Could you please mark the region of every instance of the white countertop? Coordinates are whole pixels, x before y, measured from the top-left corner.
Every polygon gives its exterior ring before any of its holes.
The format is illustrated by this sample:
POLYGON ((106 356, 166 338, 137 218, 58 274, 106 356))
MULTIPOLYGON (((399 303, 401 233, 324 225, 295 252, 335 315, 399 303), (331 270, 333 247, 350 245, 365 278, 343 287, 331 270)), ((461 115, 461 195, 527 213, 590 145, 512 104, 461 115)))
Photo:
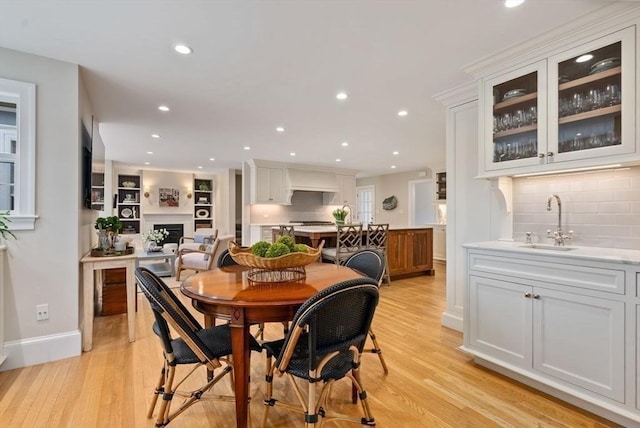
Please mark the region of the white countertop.
MULTIPOLYGON (((328 225, 326 226, 295 226, 296 231, 308 232, 310 233, 314 232, 318 233, 329 232, 336 232, 337 230, 336 225, 328 225)), ((425 229, 432 228, 432 226, 404 226, 390 225, 389 229, 392 230, 418 229, 425 229)), ((274 227, 275 229, 280 227, 274 227)), ((367 230, 364 227, 363 230, 367 230)))
POLYGON ((640 265, 640 250, 633 250, 609 248, 578 246, 568 245, 567 247, 573 249, 566 251, 561 251, 552 248, 552 246, 544 244, 533 244, 539 248, 532 248, 523 242, 503 241, 486 241, 482 242, 464 244, 463 247, 471 249, 481 249, 505 251, 516 253, 536 254, 544 256, 564 257, 562 258, 612 262, 628 264, 640 265))

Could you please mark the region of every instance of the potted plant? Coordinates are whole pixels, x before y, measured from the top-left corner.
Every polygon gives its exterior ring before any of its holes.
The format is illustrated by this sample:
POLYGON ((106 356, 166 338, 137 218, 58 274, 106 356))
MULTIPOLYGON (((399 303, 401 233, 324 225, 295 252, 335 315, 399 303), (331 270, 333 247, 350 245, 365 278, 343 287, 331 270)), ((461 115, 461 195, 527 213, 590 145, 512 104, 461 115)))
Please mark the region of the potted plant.
POLYGON ((106 252, 109 251, 114 250, 114 245, 119 232, 123 226, 121 222, 117 216, 109 216, 107 217, 98 217, 95 223, 95 227, 98 231, 99 241, 99 248, 106 252))
POLYGON ((348 211, 343 208, 336 208, 332 213, 333 216, 335 220, 336 225, 343 225, 348 214, 348 211))
POLYGON ((0 212, 0 235, 2 239, 3 240, 7 239, 8 235, 14 238, 15 239, 17 239, 15 235, 10 231, 7 223, 12 221, 8 218, 10 214, 9 210, 4 212, 0 212))

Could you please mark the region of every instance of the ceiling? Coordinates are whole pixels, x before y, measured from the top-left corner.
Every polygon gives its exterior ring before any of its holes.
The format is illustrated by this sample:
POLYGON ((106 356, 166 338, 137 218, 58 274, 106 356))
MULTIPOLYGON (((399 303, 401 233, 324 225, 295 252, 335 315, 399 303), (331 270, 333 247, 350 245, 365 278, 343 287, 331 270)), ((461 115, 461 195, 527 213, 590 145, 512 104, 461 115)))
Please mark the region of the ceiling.
POLYGON ((337 1, 306 0, 272 1, 227 0, 125 1, 0 0, 0 46, 78 64, 110 159, 141 168, 212 173, 221 168, 240 168, 241 162, 251 158, 355 169, 363 176, 445 167, 445 110, 432 96, 472 80, 460 69, 479 58, 528 39, 611 2, 607 0, 529 0, 516 9, 506 9, 500 0, 351 0, 337 1), (177 54, 172 46, 183 42, 195 50, 188 56, 177 54), (348 100, 337 101, 336 94, 344 90, 348 100), (171 107, 168 113, 156 109, 161 103, 171 107), (396 114, 402 108, 409 113, 403 118, 396 114))

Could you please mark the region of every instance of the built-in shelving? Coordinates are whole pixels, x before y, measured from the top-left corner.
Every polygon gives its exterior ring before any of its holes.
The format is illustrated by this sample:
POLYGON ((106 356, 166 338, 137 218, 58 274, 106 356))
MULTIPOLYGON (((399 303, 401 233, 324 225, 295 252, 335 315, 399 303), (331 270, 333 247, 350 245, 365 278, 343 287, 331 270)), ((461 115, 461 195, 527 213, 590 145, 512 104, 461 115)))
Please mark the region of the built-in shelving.
POLYGON ((193 214, 194 230, 202 228, 213 228, 213 199, 214 195, 213 188, 213 179, 198 178, 194 178, 194 209, 193 214))
POLYGON ((117 198, 116 203, 117 215, 123 225, 122 234, 133 234, 140 233, 141 206, 140 202, 141 192, 141 175, 119 174, 117 184, 117 198))

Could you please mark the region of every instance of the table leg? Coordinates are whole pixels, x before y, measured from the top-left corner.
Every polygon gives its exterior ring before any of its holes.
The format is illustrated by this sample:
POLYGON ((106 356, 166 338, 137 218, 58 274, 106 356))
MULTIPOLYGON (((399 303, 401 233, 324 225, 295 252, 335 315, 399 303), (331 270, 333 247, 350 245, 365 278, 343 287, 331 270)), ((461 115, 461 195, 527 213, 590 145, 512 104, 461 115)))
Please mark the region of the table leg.
POLYGON ((127 262, 126 267, 126 282, 127 304, 128 331, 129 335, 129 342, 135 342, 135 325, 136 303, 136 292, 135 267, 136 263, 133 259, 127 262))
POLYGON ((83 351, 90 351, 92 348, 93 320, 94 312, 94 267, 92 263, 84 263, 83 268, 83 289, 82 293, 83 309, 83 326, 82 331, 83 351))
POLYGON ((250 336, 249 325, 244 324, 244 312, 240 309, 234 309, 230 326, 231 330, 232 351, 234 371, 237 428, 246 428, 248 423, 249 399, 250 363, 249 334, 250 336))

